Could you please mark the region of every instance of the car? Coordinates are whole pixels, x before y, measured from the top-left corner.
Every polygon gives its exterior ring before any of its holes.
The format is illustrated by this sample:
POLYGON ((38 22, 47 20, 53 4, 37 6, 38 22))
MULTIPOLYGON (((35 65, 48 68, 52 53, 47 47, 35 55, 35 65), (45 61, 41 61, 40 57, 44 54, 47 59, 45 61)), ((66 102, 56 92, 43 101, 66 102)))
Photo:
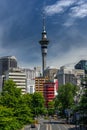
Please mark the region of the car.
POLYGON ((37 126, 35 124, 31 124, 31 128, 35 128, 37 126))

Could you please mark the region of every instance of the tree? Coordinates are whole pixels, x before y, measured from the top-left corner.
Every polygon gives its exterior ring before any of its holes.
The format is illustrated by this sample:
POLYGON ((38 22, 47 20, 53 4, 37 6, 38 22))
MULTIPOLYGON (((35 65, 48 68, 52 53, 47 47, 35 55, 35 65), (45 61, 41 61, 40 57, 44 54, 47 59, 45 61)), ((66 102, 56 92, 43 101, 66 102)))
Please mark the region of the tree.
POLYGON ((0 101, 0 105, 1 104, 4 106, 8 106, 6 107, 12 108, 16 107, 21 96, 21 89, 17 88, 16 84, 14 84, 16 83, 11 80, 7 80, 9 81, 6 81, 3 87, 3 91, 2 91, 0 99, 1 99, 0 101))
POLYGON ((77 107, 77 111, 81 114, 80 123, 85 124, 87 124, 87 87, 84 91, 84 93, 81 97, 81 99, 77 107))
POLYGON ((43 97, 41 93, 39 93, 35 92, 32 96, 32 102, 31 107, 32 105, 33 114, 37 115, 42 114, 44 113, 45 109, 44 105, 45 103, 44 97, 43 97))
POLYGON ((2 106, 0 106, 0 130, 15 130, 21 128, 21 126, 17 119, 16 118, 15 116, 14 118, 14 114, 13 109, 2 106))
MULTIPOLYGON (((4 86, 3 89, 3 90, 0 96, 0 104, 4 107, 9 108, 7 109, 12 110, 12 115, 10 117, 8 116, 5 118, 6 117, 2 117, 2 120, 5 120, 6 119, 7 122, 5 123, 10 124, 8 123, 12 124, 12 123, 9 122, 14 122, 13 124, 15 124, 15 122, 18 122, 19 125, 20 123, 20 126, 24 125, 31 122, 32 120, 32 116, 31 109, 27 103, 28 99, 27 101, 24 99, 27 99, 27 95, 22 95, 21 93, 21 89, 17 88, 16 84, 11 80, 7 80, 9 81, 6 81, 4 86)), ((11 130, 9 124, 6 128, 7 130, 11 130)), ((1 123, 4 125, 4 122, 1 123)), ((14 130, 13 127, 12 130, 14 130)), ((15 129, 16 130, 16 126, 15 129)), ((31 105, 31 102, 30 103, 31 105)))
POLYGON ((53 115, 55 113, 54 106, 54 101, 50 101, 48 104, 48 113, 49 115, 53 115))
POLYGON ((78 87, 70 83, 67 83, 67 84, 60 86, 58 90, 58 94, 55 99, 55 107, 63 111, 66 109, 68 109, 72 108, 72 107, 74 103, 74 96, 75 96, 78 89, 78 87))

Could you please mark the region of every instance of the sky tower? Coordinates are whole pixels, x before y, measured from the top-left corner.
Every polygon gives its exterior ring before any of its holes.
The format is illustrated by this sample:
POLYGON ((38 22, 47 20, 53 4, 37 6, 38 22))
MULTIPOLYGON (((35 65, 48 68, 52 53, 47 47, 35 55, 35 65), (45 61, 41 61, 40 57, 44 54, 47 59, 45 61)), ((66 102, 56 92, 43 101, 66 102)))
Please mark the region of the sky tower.
POLYGON ((41 46, 42 58, 42 68, 43 78, 44 76, 44 71, 46 68, 46 59, 47 51, 47 47, 49 43, 49 40, 47 39, 47 35, 45 27, 45 17, 43 17, 43 27, 42 34, 42 38, 39 42, 41 46))

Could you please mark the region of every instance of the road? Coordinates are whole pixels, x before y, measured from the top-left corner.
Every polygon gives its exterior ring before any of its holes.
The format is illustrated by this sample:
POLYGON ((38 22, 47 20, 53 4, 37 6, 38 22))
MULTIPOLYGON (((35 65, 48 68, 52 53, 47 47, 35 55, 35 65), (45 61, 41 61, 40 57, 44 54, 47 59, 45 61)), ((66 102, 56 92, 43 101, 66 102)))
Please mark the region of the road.
POLYGON ((76 130, 75 125, 72 125, 64 123, 64 121, 51 119, 52 120, 47 120, 41 119, 40 118, 39 123, 36 127, 37 128, 32 128, 29 126, 25 126, 27 127, 23 130, 76 130))

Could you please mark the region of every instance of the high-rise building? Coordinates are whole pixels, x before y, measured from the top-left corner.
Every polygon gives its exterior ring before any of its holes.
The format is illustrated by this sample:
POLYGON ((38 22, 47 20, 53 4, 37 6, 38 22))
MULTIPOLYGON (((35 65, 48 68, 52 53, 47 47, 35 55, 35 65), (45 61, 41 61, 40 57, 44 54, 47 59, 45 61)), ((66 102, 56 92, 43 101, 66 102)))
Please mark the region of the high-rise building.
POLYGON ((81 84, 81 80, 84 76, 85 75, 84 70, 74 69, 69 69, 63 66, 63 68, 62 66, 58 72, 57 77, 58 75, 58 86, 64 85, 64 84, 68 83, 72 83, 79 86, 81 84))
POLYGON ((16 60, 15 56, 3 56, 5 57, 1 57, 0 60, 0 75, 4 75, 5 71, 9 70, 11 68, 16 68, 17 66, 17 58, 16 60))
POLYGON ((36 77, 35 80, 35 91, 38 92, 42 93, 43 96, 44 88, 44 82, 45 84, 48 80, 48 78, 44 77, 36 77))
POLYGON ((84 70, 87 75, 87 60, 81 60, 75 65, 75 69, 80 69, 84 70))
POLYGON ((27 93, 34 93, 35 91, 35 77, 40 77, 41 71, 41 67, 34 67, 34 69, 24 68, 21 69, 26 73, 26 77, 27 89, 27 93))
POLYGON ((11 68, 5 72, 5 80, 11 79, 12 80, 16 83, 18 89, 19 88, 20 88, 22 92, 22 94, 25 94, 26 92, 26 74, 19 68, 11 68))
POLYGON ((27 87, 27 93, 30 93, 31 94, 35 92, 35 79, 26 79, 27 87))
POLYGON ((26 89, 27 93, 30 93, 31 94, 35 92, 35 74, 36 76, 35 72, 36 73, 34 69, 24 68, 21 69, 25 72, 26 76, 26 89))
POLYGON ((44 71, 46 68, 46 59, 47 51, 47 47, 49 43, 49 40, 47 38, 47 34, 45 28, 45 18, 43 18, 43 25, 42 38, 39 42, 41 46, 42 58, 42 72, 44 77, 44 71))

